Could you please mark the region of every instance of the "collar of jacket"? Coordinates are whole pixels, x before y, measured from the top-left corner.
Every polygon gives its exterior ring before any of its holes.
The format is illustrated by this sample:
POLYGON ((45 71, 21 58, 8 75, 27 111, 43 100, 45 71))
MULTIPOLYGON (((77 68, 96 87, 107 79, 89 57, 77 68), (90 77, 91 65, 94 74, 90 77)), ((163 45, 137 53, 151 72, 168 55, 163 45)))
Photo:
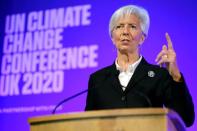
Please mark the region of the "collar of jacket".
MULTIPOLYGON (((140 79, 141 81, 144 77, 148 76, 148 72, 150 68, 149 67, 150 64, 144 59, 144 56, 141 61, 137 67, 134 73, 127 86, 125 91, 124 92, 125 93, 126 93, 130 90, 135 88, 136 83, 140 82, 140 79)), ((112 83, 114 87, 120 91, 120 89, 122 93, 123 92, 122 90, 120 87, 121 87, 120 83, 118 79, 118 76, 120 72, 116 69, 116 66, 114 62, 111 66, 110 74, 112 75, 112 83)))

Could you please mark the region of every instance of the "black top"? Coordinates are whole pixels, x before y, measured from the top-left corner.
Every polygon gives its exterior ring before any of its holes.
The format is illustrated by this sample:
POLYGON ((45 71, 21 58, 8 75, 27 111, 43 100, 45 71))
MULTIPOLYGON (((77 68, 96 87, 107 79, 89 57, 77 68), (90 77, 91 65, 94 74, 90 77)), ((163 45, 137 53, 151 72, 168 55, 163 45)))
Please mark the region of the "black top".
POLYGON ((175 110, 181 117, 185 123, 187 127, 191 126, 193 124, 195 115, 194 111, 194 107, 191 96, 189 92, 183 76, 182 77, 182 82, 175 82, 172 78, 169 73, 165 68, 160 68, 159 66, 148 64, 144 58, 143 58, 138 66, 135 71, 127 86, 125 91, 123 91, 120 83, 118 78, 119 72, 116 68, 115 64, 102 69, 90 75, 89 83, 88 88, 88 93, 86 102, 86 106, 85 110, 113 109, 116 108, 125 108, 158 107, 162 107, 164 106, 171 109, 175 110))

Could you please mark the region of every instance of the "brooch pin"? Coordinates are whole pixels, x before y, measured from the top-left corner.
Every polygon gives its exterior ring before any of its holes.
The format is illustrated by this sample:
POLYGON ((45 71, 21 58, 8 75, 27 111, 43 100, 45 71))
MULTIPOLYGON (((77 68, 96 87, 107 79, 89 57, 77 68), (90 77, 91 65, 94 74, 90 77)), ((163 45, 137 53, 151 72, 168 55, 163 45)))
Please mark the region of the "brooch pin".
POLYGON ((153 71, 148 71, 148 76, 150 77, 154 77, 155 76, 155 72, 153 71))

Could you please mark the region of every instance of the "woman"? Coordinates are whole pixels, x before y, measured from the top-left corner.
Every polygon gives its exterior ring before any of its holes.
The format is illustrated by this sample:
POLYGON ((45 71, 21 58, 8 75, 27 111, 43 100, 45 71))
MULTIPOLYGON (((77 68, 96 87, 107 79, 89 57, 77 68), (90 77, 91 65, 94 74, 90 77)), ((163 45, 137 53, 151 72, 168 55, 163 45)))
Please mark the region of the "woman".
POLYGON ((148 34, 149 24, 149 17, 148 12, 143 8, 138 6, 132 5, 128 5, 130 6, 125 6, 119 9, 112 15, 109 26, 109 30, 112 41, 115 46, 117 50, 117 57, 114 64, 91 74, 89 81, 89 87, 86 106, 86 110, 110 109, 119 108, 126 108, 149 107, 166 107, 175 110, 182 118, 187 126, 191 126, 194 121, 194 108, 191 96, 188 90, 185 82, 182 75, 179 70, 176 60, 176 54, 173 48, 172 43, 168 34, 166 32, 167 46, 163 45, 162 49, 158 55, 155 61, 161 66, 153 65, 149 64, 140 54, 139 47, 142 45, 148 34), (160 67, 165 63, 166 68, 160 67))

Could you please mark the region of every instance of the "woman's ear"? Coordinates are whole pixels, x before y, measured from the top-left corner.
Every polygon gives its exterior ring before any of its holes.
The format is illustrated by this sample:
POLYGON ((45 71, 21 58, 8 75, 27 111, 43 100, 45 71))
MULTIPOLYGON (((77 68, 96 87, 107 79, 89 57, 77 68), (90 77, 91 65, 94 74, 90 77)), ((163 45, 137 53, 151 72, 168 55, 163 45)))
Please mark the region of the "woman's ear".
POLYGON ((144 35, 146 34, 142 34, 141 38, 140 39, 139 46, 141 46, 144 42, 146 36, 144 35))
POLYGON ((111 34, 111 39, 114 46, 115 44, 115 40, 114 42, 113 34, 111 34))

